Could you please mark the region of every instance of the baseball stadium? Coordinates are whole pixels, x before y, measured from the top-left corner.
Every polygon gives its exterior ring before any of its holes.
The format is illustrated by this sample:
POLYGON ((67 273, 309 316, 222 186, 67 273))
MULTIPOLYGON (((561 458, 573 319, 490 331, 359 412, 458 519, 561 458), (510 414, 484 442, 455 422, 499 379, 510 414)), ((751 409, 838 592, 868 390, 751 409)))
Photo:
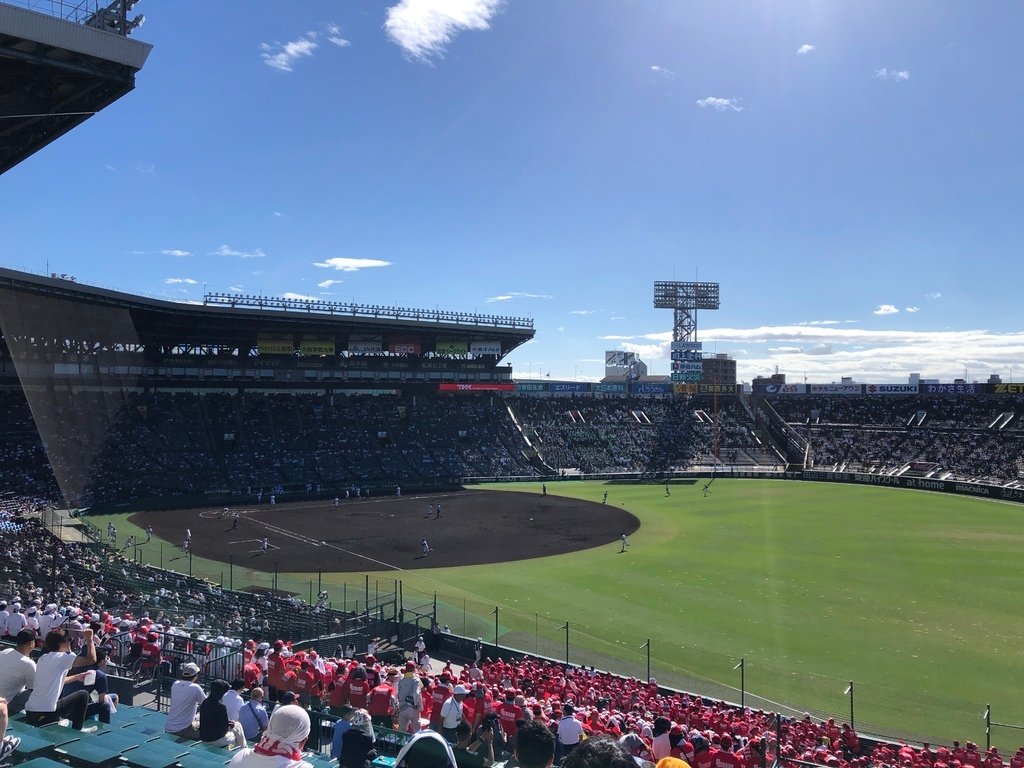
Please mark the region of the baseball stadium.
MULTIPOLYGON (((968 382, 795 384, 776 374, 745 387, 702 355, 694 313, 719 307, 717 283, 655 282, 654 306, 673 310, 672 375, 640 376, 625 358, 601 382, 519 380, 505 358, 536 334, 530 318, 408 307, 206 292, 201 303, 181 303, 93 286, 87 277, 1 268, 0 278, 0 541, 4 550, 0 610, 5 648, 32 628, 42 646, 49 630, 67 627, 77 646, 104 637, 114 711, 94 696, 101 723, 96 734, 66 728, 29 707, 11 707, 3 757, 16 765, 224 766, 234 756, 164 732, 174 682, 194 667, 203 686, 239 677, 268 649, 288 648, 298 678, 309 668, 312 687, 297 698, 314 717, 304 761, 331 766, 331 733, 340 712, 361 708, 349 688, 351 670, 409 666, 429 693, 474 686, 496 707, 509 690, 521 715, 554 724, 570 700, 590 737, 634 734, 637 763, 652 757, 658 719, 669 719, 682 756, 705 768, 700 752, 734 751, 744 765, 1020 766, 1024 718, 1015 684, 1024 677, 1020 514, 1024 496, 1024 385, 968 382)), ((65 111, 56 123, 29 116, 4 122, 0 158, 4 172, 130 91, 149 49, 131 38, 125 2, 68 19, 0 3, 0 75, 11 114, 65 111)), ((391 765, 409 734, 377 724, 378 765, 391 765)))

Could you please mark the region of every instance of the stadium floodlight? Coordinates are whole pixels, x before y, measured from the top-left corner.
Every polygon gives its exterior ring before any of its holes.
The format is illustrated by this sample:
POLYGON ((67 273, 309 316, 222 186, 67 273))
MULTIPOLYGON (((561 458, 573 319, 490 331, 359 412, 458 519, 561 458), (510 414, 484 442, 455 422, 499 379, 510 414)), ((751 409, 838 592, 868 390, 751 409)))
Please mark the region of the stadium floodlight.
POLYGON ((673 342, 696 342, 697 321, 696 314, 697 310, 718 310, 720 305, 719 283, 700 282, 656 281, 654 285, 654 307, 674 310, 673 342))

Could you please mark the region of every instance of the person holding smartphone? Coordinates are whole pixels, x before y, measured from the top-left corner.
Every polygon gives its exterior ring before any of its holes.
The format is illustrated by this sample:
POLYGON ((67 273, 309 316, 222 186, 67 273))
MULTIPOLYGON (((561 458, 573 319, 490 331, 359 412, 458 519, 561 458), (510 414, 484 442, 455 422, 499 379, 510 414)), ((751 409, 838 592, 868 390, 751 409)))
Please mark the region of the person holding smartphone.
POLYGON ((65 717, 70 719, 72 727, 85 733, 95 732, 96 727, 83 728, 89 701, 89 694, 83 689, 61 697, 63 686, 68 683, 84 682, 89 672, 71 673, 71 669, 91 666, 96 663, 96 652, 92 629, 84 629, 83 634, 83 652, 79 655, 72 651, 71 633, 62 627, 50 631, 44 640, 42 655, 37 659, 35 686, 25 705, 26 721, 29 725, 39 726, 55 722, 65 717))

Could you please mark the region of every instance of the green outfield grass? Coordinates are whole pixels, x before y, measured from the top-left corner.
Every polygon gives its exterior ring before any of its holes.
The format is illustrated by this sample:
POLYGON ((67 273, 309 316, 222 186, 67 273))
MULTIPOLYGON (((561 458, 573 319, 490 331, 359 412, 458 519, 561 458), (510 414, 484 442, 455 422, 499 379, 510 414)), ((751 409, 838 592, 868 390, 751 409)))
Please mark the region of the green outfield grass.
MULTIPOLYGON (((607 485, 595 482, 548 483, 548 492, 599 501, 608 489, 608 503, 624 506, 643 521, 626 554, 619 554, 618 543, 562 556, 486 566, 370 574, 371 580, 403 579, 407 602, 438 594, 442 622, 493 641, 493 606, 498 606, 500 644, 564 657, 565 621, 569 622, 570 658, 633 675, 646 675, 646 651, 640 647, 650 637, 653 674, 661 680, 738 701, 740 678, 733 665, 745 659, 747 700, 769 708, 849 717, 848 681, 854 681, 856 723, 864 731, 942 741, 969 738, 984 741, 981 714, 990 702, 997 721, 1024 722, 1016 684, 1024 677, 1022 596, 1024 589, 1024 506, 918 491, 784 481, 716 480, 707 499, 701 493, 703 483, 674 485, 668 498, 662 485, 607 485)), ((336 589, 344 581, 362 586, 363 574, 334 574, 323 579, 336 589)), ((217 579, 226 566, 195 559, 194 570, 217 579)), ((291 575, 281 582, 305 597, 309 575, 291 575)), ((539 484, 492 486, 503 491, 539 493, 539 484)), ((261 576, 235 569, 235 586, 258 582, 261 576)), ((1016 746, 1017 734, 996 731, 995 743, 1016 746)), ((102 528, 107 518, 92 519, 102 528)))

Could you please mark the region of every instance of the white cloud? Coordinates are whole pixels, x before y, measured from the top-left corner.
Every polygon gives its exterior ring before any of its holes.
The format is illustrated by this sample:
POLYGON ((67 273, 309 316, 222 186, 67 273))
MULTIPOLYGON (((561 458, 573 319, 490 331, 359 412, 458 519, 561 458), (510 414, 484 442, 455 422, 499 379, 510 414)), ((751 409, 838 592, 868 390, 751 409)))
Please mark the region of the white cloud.
POLYGON ((809 53, 815 50, 816 48, 813 44, 805 43, 798 48, 796 52, 799 55, 804 55, 809 53))
POLYGON ((345 272, 355 272, 362 269, 386 267, 391 265, 391 262, 382 260, 375 259, 336 257, 331 257, 322 262, 315 262, 313 266, 345 272))
POLYGON ((670 79, 675 77, 675 72, 663 67, 656 65, 651 65, 650 68, 651 71, 662 76, 670 79))
POLYGON ((613 321, 619 321, 627 319, 625 316, 612 315, 609 319, 613 321))
POLYGON ((261 258, 266 256, 265 252, 261 249, 256 249, 253 251, 239 251, 224 243, 214 251, 207 255, 226 256, 236 257, 244 259, 261 258))
POLYGON ((147 163, 140 161, 135 163, 134 169, 138 173, 144 175, 155 175, 155 165, 151 163, 147 163))
POLYGON ((426 61, 435 56, 441 56, 458 33, 464 30, 487 31, 491 18, 501 6, 501 0, 402 0, 389 8, 384 26, 389 38, 414 59, 426 61))
POLYGON ((695 101, 697 105, 703 108, 710 107, 719 112, 730 111, 738 112, 743 111, 743 107, 738 105, 738 99, 734 98, 706 97, 708 98, 695 101))
POLYGON ((274 211, 273 214, 274 217, 279 218, 283 217, 283 213, 278 211, 274 211))
POLYGON ((191 253, 187 251, 179 249, 161 249, 161 254, 170 256, 179 257, 183 257, 191 255, 191 253))
POLYGON ((926 293, 926 297, 934 300, 942 298, 942 292, 931 292, 927 294, 926 293))
POLYGON ((895 314, 899 312, 898 308, 891 304, 882 304, 877 307, 873 312, 873 314, 878 315, 888 315, 895 314))
POLYGON ((229 286, 228 290, 233 292, 242 293, 244 292, 242 286, 232 285, 234 286, 229 286))
POLYGON ((570 311, 570 314, 584 316, 596 314, 598 313, 598 310, 583 309, 585 310, 574 310, 570 311))
POLYGON ((105 164, 104 168, 112 172, 116 172, 116 170, 117 170, 115 166, 109 164, 105 164))
MULTIPOLYGON (((794 326, 766 326, 745 329, 727 328, 703 329, 700 335, 706 349, 712 346, 737 358, 738 374, 741 380, 750 380, 753 376, 772 372, 777 365, 794 380, 806 374, 809 381, 818 382, 838 381, 842 376, 852 376, 858 381, 869 383, 906 382, 909 372, 920 372, 923 376, 948 381, 963 376, 965 366, 971 379, 985 380, 991 372, 1006 375, 1011 366, 1018 367, 1024 355, 1024 330, 1005 333, 995 333, 980 329, 950 331, 870 330, 862 328, 794 326), (801 351, 772 352, 785 347, 798 347, 801 351)), ((642 352, 646 361, 662 361, 651 369, 667 371, 669 347, 672 335, 670 331, 644 335, 658 344, 622 344, 624 349, 642 352)))
POLYGON ((292 292, 285 292, 282 296, 283 299, 302 301, 308 301, 312 302, 319 301, 318 297, 292 292))
POLYGON ((322 288, 327 289, 335 284, 339 284, 344 282, 343 280, 331 279, 327 279, 318 283, 318 287, 322 288))
POLYGON ((915 313, 919 311, 919 307, 915 306, 911 306, 909 307, 905 307, 904 311, 908 313, 915 313))
POLYGON ((168 285, 197 285, 198 281, 194 279, 190 278, 167 278, 163 281, 168 285))
POLYGON ((327 23, 326 28, 328 37, 327 38, 330 43, 339 47, 347 47, 350 45, 350 41, 342 37, 340 27, 334 23, 327 23))
POLYGON ((833 320, 815 320, 813 321, 807 321, 798 323, 798 325, 818 326, 837 325, 843 321, 833 320))
POLYGON ((554 296, 543 294, 536 294, 524 292, 511 292, 501 295, 490 297, 484 300, 488 303, 503 302, 521 298, 532 299, 552 299, 554 296))
POLYGON ((875 79, 897 81, 904 81, 909 80, 910 74, 908 70, 892 70, 885 68, 875 70, 874 75, 875 79))
POLYGON ((560 333, 564 333, 565 329, 565 326, 559 326, 556 330, 560 333))
POLYGON ((264 43, 260 45, 262 57, 266 65, 283 72, 292 72, 294 61, 304 57, 311 57, 318 46, 315 40, 317 33, 310 31, 295 40, 284 43, 264 43))
POLYGON ((601 340, 620 341, 632 340, 637 337, 629 335, 606 335, 599 337, 601 340))

